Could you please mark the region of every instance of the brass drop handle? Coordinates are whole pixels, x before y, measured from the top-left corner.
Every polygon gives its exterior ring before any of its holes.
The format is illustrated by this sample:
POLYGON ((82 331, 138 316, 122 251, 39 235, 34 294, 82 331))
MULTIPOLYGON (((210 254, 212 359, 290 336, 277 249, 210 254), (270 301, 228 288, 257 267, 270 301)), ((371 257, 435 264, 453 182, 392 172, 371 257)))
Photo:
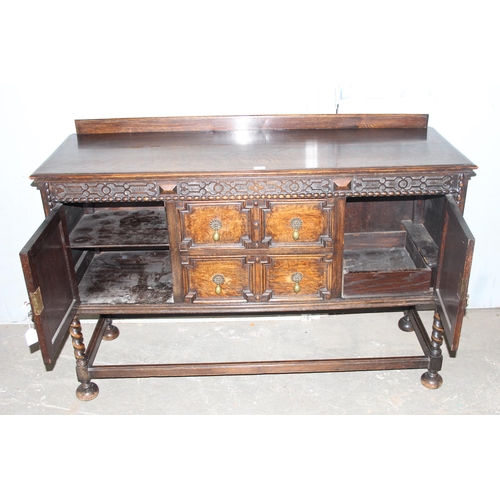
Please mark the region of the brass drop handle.
POLYGON ((213 236, 212 237, 215 242, 219 241, 220 237, 220 233, 219 232, 222 227, 222 222, 221 220, 217 218, 210 221, 210 227, 214 232, 213 236))
POLYGON ((303 223, 301 219, 299 218, 294 218, 290 220, 290 224, 293 230, 292 236, 294 240, 298 240, 300 236, 299 231, 301 228, 303 223))
POLYGON ((291 279, 294 283, 294 291, 295 293, 299 293, 301 289, 299 283, 303 278, 303 277, 302 273, 298 272, 294 272, 291 276, 291 279))
POLYGON ((221 274, 215 274, 212 278, 212 280, 215 284, 216 285, 215 289, 215 293, 218 295, 220 295, 222 293, 222 289, 221 285, 225 282, 225 279, 223 275, 221 274))

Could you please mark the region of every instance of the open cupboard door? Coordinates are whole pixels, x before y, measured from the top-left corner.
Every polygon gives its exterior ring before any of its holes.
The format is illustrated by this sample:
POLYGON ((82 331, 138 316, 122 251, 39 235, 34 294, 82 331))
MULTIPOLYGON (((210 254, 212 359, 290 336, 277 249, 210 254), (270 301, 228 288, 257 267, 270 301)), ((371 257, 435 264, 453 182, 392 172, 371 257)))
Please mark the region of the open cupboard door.
POLYGON ((472 260, 474 244, 474 238, 452 196, 447 194, 444 211, 444 227, 439 258, 438 271, 435 290, 436 294, 437 308, 440 315, 446 338, 450 351, 456 352, 458 348, 462 323, 467 303, 467 292, 472 260))
POLYGON ((53 209, 34 235, 20 252, 20 256, 32 310, 34 324, 37 331, 42 356, 45 364, 50 366, 54 363, 67 334, 70 325, 79 305, 79 299, 74 268, 69 248, 67 244, 67 233, 65 228, 64 207, 60 205, 53 209))

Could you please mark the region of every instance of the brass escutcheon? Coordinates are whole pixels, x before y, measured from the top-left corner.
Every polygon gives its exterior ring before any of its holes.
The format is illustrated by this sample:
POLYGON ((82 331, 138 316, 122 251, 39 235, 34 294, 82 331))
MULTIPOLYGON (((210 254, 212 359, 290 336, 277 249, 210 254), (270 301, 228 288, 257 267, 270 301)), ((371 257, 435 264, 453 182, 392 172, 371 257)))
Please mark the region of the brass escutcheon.
POLYGON ((298 240, 300 235, 299 234, 299 229, 302 227, 303 223, 301 219, 297 217, 290 220, 290 224, 293 229, 293 231, 292 236, 294 240, 298 240))
POLYGON ((296 293, 300 292, 300 287, 299 283, 303 278, 303 277, 302 273, 298 272, 294 272, 291 276, 291 280, 294 282, 294 292, 296 293))
POLYGON ((210 221, 210 227, 213 231, 214 229, 213 239, 215 242, 219 241, 220 237, 219 231, 222 227, 222 222, 220 219, 216 218, 210 221))
POLYGON ((222 293, 222 289, 221 285, 225 282, 225 279, 223 275, 221 274, 216 274, 212 277, 212 281, 216 284, 215 291, 216 294, 219 295, 222 293))

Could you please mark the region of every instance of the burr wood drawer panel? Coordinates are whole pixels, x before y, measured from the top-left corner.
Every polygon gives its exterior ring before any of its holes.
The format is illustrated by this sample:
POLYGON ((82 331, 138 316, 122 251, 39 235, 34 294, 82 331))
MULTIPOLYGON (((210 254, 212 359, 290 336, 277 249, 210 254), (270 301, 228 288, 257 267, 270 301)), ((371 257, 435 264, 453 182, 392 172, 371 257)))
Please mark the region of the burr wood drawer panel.
POLYGON ((307 201, 305 202, 269 202, 268 208, 263 210, 264 216, 264 241, 269 241, 271 245, 309 245, 313 244, 324 245, 327 241, 331 241, 331 236, 330 232, 332 212, 331 207, 327 207, 324 201, 307 201))
POLYGON ((331 260, 319 255, 289 256, 280 256, 270 257, 265 266, 265 281, 266 295, 270 296, 270 300, 282 300, 286 301, 295 300, 323 300, 330 297, 329 288, 329 278, 331 266, 331 260))
POLYGON ((181 248, 184 249, 208 246, 214 246, 222 247, 226 246, 243 248, 244 242, 250 240, 251 229, 249 211, 242 202, 206 203, 200 202, 186 203, 179 208, 181 235, 181 248))
POLYGON ((250 292, 252 281, 252 265, 248 263, 246 257, 226 257, 220 259, 208 258, 188 258, 183 261, 183 277, 186 302, 212 302, 245 301, 250 292))

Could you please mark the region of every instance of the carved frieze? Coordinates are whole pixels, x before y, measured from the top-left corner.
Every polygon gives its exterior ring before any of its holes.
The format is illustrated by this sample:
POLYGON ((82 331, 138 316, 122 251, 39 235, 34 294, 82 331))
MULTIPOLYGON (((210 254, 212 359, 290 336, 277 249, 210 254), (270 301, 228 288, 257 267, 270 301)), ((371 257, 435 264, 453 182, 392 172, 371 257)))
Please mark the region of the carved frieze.
POLYGON ((149 182, 132 181, 128 182, 58 183, 45 183, 45 195, 52 204, 59 202, 97 202, 186 200, 235 199, 293 197, 321 197, 332 196, 334 189, 333 179, 319 178, 284 178, 282 179, 242 179, 220 180, 202 179, 182 180, 177 183, 173 183, 168 191, 163 188, 161 183, 153 181, 149 182))
POLYGON ((50 188, 51 196, 54 201, 115 201, 137 199, 143 199, 146 197, 156 197, 158 193, 158 184, 154 182, 129 181, 131 182, 102 182, 80 183, 51 183, 50 188))
POLYGON ((371 177, 367 176, 359 177, 354 177, 352 184, 352 193, 387 194, 391 195, 398 194, 406 194, 410 192, 414 194, 452 193, 457 191, 458 183, 458 176, 454 175, 436 176, 419 175, 407 176, 377 176, 371 177))
POLYGON ((164 189, 165 184, 154 180, 132 181, 61 182, 44 183, 42 193, 48 207, 52 207, 59 202, 87 203, 98 202, 160 201, 175 200, 222 200, 296 198, 314 198, 362 196, 396 196, 438 194, 454 194, 459 203, 463 195, 464 177, 462 173, 435 176, 416 173, 409 175, 355 175, 349 183, 345 178, 330 177, 292 177, 274 178, 188 179, 172 182, 168 190, 164 189))
POLYGON ((300 195, 308 197, 311 196, 325 196, 329 193, 333 192, 333 182, 331 179, 319 178, 308 178, 304 179, 294 178, 284 178, 282 179, 244 179, 207 181, 192 180, 181 182, 177 185, 177 195, 181 197, 195 197, 206 198, 225 197, 229 198, 248 197, 262 197, 285 196, 300 195))

